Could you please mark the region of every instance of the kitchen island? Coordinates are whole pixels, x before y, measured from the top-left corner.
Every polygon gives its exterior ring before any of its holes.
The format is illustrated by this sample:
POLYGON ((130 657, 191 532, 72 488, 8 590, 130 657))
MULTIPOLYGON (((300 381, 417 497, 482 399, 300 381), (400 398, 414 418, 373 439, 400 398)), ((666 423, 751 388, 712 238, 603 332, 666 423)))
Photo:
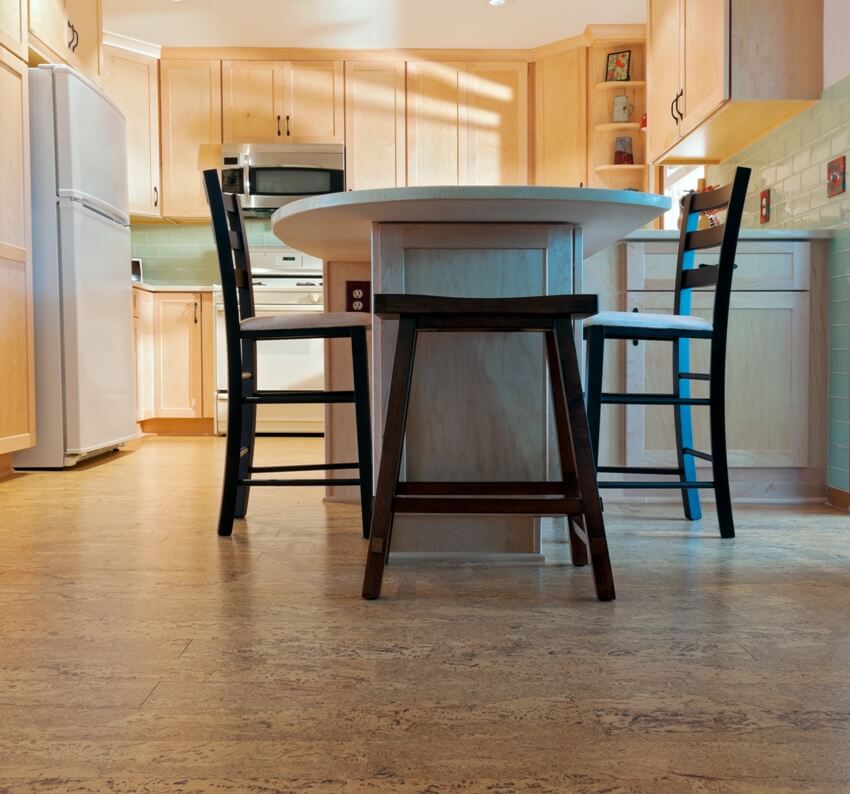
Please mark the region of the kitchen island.
MULTIPOLYGON (((582 292, 584 258, 626 236, 670 209, 670 199, 653 194, 572 188, 512 187, 423 187, 349 192, 300 200, 277 210, 272 219, 273 231, 285 244, 324 260, 326 311, 340 311, 353 306, 350 291, 370 281, 374 291, 470 297, 507 297, 582 292)), ((443 334, 420 339, 409 414, 403 476, 413 480, 537 480, 556 477, 559 469, 552 433, 542 336, 530 335, 467 335, 443 334)), ((393 539, 393 551, 453 555, 539 555, 539 531, 537 518, 506 516, 398 516, 393 539)), ((395 336, 395 323, 376 320, 373 329, 373 423, 375 452, 379 452, 395 336)), ((329 406, 326 424, 326 452, 329 462, 354 458, 353 419, 345 407, 329 406)), ((350 388, 351 366, 344 346, 331 343, 326 349, 326 386, 333 389, 350 388)), ((346 498, 342 488, 330 491, 331 498, 346 498)))

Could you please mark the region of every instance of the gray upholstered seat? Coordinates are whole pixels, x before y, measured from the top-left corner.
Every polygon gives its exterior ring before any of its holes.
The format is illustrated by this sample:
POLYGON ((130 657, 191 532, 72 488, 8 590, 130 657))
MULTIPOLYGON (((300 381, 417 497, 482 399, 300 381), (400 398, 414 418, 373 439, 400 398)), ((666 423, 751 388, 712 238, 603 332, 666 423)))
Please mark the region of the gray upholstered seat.
POLYGON ((606 311, 592 316, 585 321, 585 326, 595 326, 599 325, 617 328, 640 329, 662 329, 692 331, 711 332, 713 328, 712 323, 700 317, 655 313, 606 311))
POLYGON ((243 332, 250 332, 326 328, 337 328, 359 326, 367 327, 371 326, 371 315, 363 312, 294 312, 269 316, 248 318, 240 322, 240 327, 243 332))

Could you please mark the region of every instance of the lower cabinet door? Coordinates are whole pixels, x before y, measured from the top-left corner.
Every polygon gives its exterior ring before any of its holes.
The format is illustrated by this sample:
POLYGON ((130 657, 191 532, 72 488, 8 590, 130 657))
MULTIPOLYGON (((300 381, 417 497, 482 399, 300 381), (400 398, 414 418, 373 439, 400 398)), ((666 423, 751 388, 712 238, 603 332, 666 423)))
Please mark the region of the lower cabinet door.
MULTIPOLYGON (((740 292, 732 294, 727 352, 726 383, 727 440, 729 465, 733 467, 804 467, 808 465, 808 415, 810 368, 809 292, 740 292)), ((669 406, 626 406, 626 464, 636 466, 675 465, 674 409, 669 406)), ((672 393, 672 345, 668 342, 641 342, 636 346, 626 343, 627 392, 672 393)), ((672 314, 673 292, 629 292, 627 310, 672 314)), ((711 452, 708 407, 693 407, 692 411, 696 449, 711 452)), ((710 344, 704 340, 692 340, 690 371, 708 373, 710 344)), ((710 320, 713 303, 712 293, 693 293, 693 314, 710 320)), ((691 382, 691 396, 708 397, 708 383, 691 382)), ((698 460, 697 466, 711 466, 698 460)))
POLYGON ((159 418, 194 418, 203 416, 201 305, 201 295, 196 293, 158 293, 154 295, 155 385, 154 415, 159 418))

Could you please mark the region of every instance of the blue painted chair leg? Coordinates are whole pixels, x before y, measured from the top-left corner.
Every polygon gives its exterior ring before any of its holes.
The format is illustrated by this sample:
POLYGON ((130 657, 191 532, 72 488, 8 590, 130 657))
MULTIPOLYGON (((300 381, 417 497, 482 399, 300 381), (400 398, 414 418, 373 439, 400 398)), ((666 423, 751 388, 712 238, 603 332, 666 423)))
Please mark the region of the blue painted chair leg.
MULTIPOLYGON (((684 454, 683 448, 694 448, 691 409, 690 405, 674 406, 675 418, 675 429, 678 465, 680 472, 680 481, 693 481, 697 480, 696 464, 693 456, 684 454)), ((674 393, 681 397, 691 397, 690 381, 678 377, 680 372, 690 372, 690 339, 682 339, 673 342, 673 365, 674 393)), ((698 489, 686 489, 681 492, 685 517, 689 520, 699 520, 702 516, 698 489)))

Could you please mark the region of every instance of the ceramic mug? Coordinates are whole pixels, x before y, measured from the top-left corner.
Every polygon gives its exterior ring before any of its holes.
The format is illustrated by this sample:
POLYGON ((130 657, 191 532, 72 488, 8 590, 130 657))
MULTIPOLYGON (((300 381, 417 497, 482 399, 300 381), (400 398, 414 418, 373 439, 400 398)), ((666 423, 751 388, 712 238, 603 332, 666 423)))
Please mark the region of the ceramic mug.
POLYGON ((613 97, 613 122, 628 122, 632 115, 635 109, 634 105, 630 104, 626 95, 621 95, 613 97))

